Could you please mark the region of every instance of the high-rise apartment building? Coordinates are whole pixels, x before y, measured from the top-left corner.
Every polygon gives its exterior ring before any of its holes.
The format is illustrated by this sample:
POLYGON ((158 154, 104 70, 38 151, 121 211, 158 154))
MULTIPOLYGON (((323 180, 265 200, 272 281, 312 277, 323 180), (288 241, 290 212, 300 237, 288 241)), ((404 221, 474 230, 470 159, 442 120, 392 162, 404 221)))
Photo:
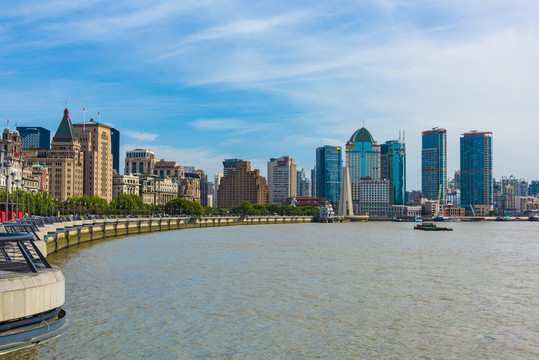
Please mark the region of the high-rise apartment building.
POLYGON ((447 178, 447 130, 439 128, 434 129, 422 132, 422 193, 425 198, 432 200, 446 200, 447 178))
POLYGON ((235 171, 228 171, 226 176, 221 179, 218 194, 218 208, 228 208, 237 206, 243 201, 247 201, 253 204, 263 204, 267 203, 268 197, 268 187, 266 183, 266 179, 260 175, 260 170, 256 169, 251 172, 251 165, 249 161, 238 160, 235 165, 235 171))
POLYGON ((287 197, 288 198, 297 196, 297 167, 293 158, 287 156, 283 156, 279 158, 272 158, 268 161, 267 166, 269 197, 269 203, 276 203, 282 205, 287 197))
POLYGON ((474 132, 463 133, 460 139, 460 175, 461 205, 471 208, 476 215, 486 215, 491 210, 493 203, 492 142, 492 132, 474 132))
POLYGON ((33 148, 38 149, 50 149, 50 130, 40 127, 22 127, 18 126, 17 129, 20 134, 23 149, 29 149, 33 148))
POLYGON ((111 127, 107 125, 96 122, 92 119, 89 121, 78 123, 73 125, 84 155, 84 194, 90 196, 96 195, 109 201, 113 199, 113 158, 111 144, 111 127))
POLYGON ((82 196, 84 193, 84 153, 82 152, 78 137, 71 122, 68 109, 65 109, 63 117, 54 137, 53 137, 50 150, 38 150, 36 156, 29 156, 26 160, 26 165, 43 164, 48 168, 49 177, 50 192, 52 196, 63 201, 72 196, 82 196))
POLYGON ((331 146, 327 145, 316 149, 316 159, 315 172, 314 170, 316 181, 316 196, 325 198, 332 203, 336 203, 340 200, 342 169, 342 147, 338 146, 331 146))
POLYGON ((406 156, 404 139, 399 136, 398 140, 387 141, 387 142, 381 145, 381 167, 380 169, 381 179, 387 179, 389 182, 389 199, 391 205, 405 205, 406 191, 406 156))
POLYGON ((137 149, 126 152, 125 165, 124 174, 153 174, 155 165, 158 161, 154 152, 150 150, 146 149, 137 149))
POLYGON ((116 172, 116 173, 120 174, 120 133, 117 129, 113 128, 110 129, 111 135, 111 149, 113 160, 113 168, 116 172))

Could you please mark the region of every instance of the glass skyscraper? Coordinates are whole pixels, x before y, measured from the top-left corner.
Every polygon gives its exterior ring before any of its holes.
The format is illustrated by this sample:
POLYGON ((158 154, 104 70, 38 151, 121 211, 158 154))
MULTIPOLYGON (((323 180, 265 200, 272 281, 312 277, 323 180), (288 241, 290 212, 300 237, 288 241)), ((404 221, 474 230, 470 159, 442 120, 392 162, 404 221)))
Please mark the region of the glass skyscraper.
POLYGON ((461 182, 460 186, 461 192, 461 205, 472 208, 478 205, 489 205, 493 204, 493 186, 492 163, 492 132, 470 132, 462 135, 460 139, 460 158, 461 182))
POLYGON ((342 147, 338 146, 331 146, 327 145, 316 149, 316 196, 325 198, 332 203, 338 202, 340 198, 342 167, 342 147))
POLYGON ((119 165, 120 159, 120 133, 117 129, 113 128, 111 128, 111 150, 113 158, 113 170, 114 168, 119 175, 120 172, 120 163, 119 165))
POLYGON ((405 205, 406 191, 406 161, 405 144, 403 139, 399 138, 398 140, 387 141, 385 144, 381 144, 381 178, 389 180, 390 193, 389 194, 391 205, 405 205))
POLYGON ((50 149, 51 142, 49 130, 41 127, 23 127, 17 126, 17 130, 19 131, 21 137, 22 149, 29 149, 33 148, 38 149, 50 149))
POLYGON ((428 199, 433 200, 437 200, 439 196, 441 200, 446 200, 447 178, 447 130, 435 128, 431 130, 422 132, 422 195, 428 199))

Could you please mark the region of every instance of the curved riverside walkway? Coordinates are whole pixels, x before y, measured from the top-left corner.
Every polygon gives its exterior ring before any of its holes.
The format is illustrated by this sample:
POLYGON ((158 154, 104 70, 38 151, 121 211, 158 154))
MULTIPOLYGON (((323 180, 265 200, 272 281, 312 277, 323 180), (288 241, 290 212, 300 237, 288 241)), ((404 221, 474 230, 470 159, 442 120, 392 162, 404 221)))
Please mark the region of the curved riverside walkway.
POLYGON ((312 222, 313 217, 307 216, 231 216, 229 217, 151 217, 129 218, 103 219, 79 220, 46 224, 38 228, 37 235, 39 239, 35 242, 43 254, 49 254, 74 245, 89 241, 120 236, 141 234, 154 232, 195 228, 200 228, 225 226, 276 224, 305 223, 312 222))

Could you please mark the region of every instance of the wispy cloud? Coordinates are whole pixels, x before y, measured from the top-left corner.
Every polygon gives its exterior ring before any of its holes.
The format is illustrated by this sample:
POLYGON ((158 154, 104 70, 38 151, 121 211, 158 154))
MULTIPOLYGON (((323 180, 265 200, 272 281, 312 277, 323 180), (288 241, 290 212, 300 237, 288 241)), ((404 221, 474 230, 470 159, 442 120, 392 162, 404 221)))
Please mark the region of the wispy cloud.
POLYGON ((127 130, 123 130, 122 133, 132 138, 142 141, 154 141, 160 135, 154 133, 146 132, 135 131, 127 130))

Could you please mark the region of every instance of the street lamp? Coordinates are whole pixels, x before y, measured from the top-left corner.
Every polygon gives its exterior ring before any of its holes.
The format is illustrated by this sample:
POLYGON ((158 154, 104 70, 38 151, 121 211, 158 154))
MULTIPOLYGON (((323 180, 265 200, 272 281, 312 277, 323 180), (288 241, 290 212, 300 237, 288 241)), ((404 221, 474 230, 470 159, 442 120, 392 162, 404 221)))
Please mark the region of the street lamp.
POLYGON ((41 206, 40 213, 41 218, 43 215, 43 192, 40 192, 40 208, 41 206))
POLYGON ((27 217, 25 215, 27 211, 25 200, 25 192, 24 187, 25 189, 25 183, 23 182, 21 183, 22 197, 22 207, 23 217, 27 217))
POLYGON ((15 188, 16 204, 16 208, 15 215, 18 220, 18 205, 19 201, 18 196, 18 185, 21 180, 19 179, 15 179, 15 188))
POLYGON ((11 193, 12 193, 10 205, 11 211, 11 219, 13 219, 13 203, 14 187, 15 177, 16 173, 14 172, 13 171, 10 175, 12 176, 11 187, 11 193))

